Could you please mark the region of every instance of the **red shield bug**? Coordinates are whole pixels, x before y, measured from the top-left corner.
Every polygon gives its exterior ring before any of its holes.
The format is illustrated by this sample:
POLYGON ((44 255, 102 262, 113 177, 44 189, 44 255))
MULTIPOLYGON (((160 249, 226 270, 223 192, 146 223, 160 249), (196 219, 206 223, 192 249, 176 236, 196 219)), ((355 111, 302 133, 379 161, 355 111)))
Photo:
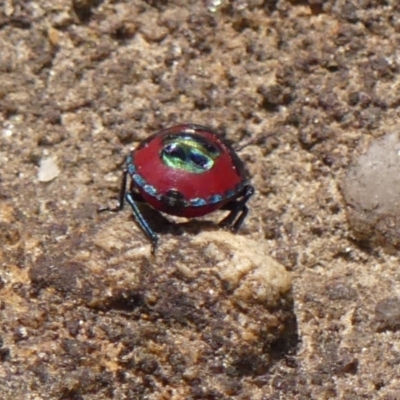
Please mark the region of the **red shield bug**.
POLYGON ((122 179, 118 205, 114 208, 106 207, 99 208, 98 212, 109 211, 116 212, 122 210, 126 201, 132 209, 135 220, 152 243, 152 254, 156 250, 158 237, 142 214, 137 203, 146 203, 161 212, 177 216, 191 218, 203 216, 217 210, 226 210, 230 213, 218 224, 229 228, 234 232, 238 230, 248 214, 247 202, 254 192, 254 188, 250 184, 243 164, 232 147, 214 131, 206 127, 194 124, 182 124, 162 130, 144 140, 127 157, 122 179))

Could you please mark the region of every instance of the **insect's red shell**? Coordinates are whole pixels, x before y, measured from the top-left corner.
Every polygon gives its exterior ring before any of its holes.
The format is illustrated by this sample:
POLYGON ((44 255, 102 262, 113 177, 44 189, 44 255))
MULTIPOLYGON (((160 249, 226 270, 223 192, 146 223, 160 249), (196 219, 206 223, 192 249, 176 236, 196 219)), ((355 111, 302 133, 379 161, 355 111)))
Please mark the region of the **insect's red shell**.
POLYGON ((144 189, 133 182, 132 185, 138 190, 145 201, 156 209, 171 214, 190 218, 202 216, 220 208, 235 197, 238 188, 243 186, 246 181, 246 175, 242 163, 232 148, 215 133, 197 125, 179 125, 162 131, 146 140, 132 153, 133 163, 137 173, 145 180, 147 184, 152 185, 157 191, 157 197, 147 193, 144 189), (171 168, 164 164, 160 156, 160 152, 163 146, 163 138, 167 135, 180 134, 194 131, 218 147, 221 153, 210 170, 200 173, 194 173, 179 169, 171 168), (189 205, 182 208, 171 208, 159 199, 171 189, 179 191, 187 201, 198 198, 207 200, 214 195, 221 195, 221 201, 212 204, 208 203, 200 206, 193 206, 189 205))

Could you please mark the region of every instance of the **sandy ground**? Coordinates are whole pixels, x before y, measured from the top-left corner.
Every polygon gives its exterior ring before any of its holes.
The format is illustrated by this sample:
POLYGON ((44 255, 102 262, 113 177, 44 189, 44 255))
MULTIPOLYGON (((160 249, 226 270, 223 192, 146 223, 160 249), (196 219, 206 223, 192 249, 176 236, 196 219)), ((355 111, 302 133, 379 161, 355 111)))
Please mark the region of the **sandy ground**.
POLYGON ((372 139, 397 130, 400 99, 399 83, 400 7, 396 0, 290 1, 286 0, 186 1, 5 0, 0 5, 0 388, 2 399, 380 399, 400 399, 400 307, 398 253, 356 238, 347 220, 346 206, 340 189, 348 168, 359 149, 372 139), (157 129, 183 122, 193 122, 213 127, 234 144, 259 139, 240 152, 257 192, 250 202, 250 213, 237 238, 218 232, 219 212, 198 221, 172 223, 152 212, 149 218, 161 238, 157 259, 150 257, 148 243, 128 213, 97 215, 96 209, 117 197, 124 155, 157 129), (262 282, 260 260, 281 272, 271 285, 262 282), (226 275, 231 265, 245 268, 243 275, 226 275))

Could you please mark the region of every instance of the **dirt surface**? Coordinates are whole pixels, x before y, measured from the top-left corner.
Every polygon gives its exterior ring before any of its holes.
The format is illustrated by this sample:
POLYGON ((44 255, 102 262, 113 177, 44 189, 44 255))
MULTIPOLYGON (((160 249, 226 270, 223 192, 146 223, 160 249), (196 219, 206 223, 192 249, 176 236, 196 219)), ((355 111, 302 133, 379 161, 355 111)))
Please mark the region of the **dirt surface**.
POLYGON ((340 186, 356 150, 373 138, 395 131, 399 120, 400 88, 399 80, 400 6, 396 0, 286 1, 104 1, 95 0, 7 1, 0 3, 0 339, 0 398, 6 399, 400 399, 400 306, 398 252, 387 253, 367 240, 357 241, 349 228, 340 186), (124 155, 139 142, 162 127, 188 121, 213 127, 234 144, 259 139, 239 153, 251 174, 256 193, 249 203, 250 213, 237 239, 217 233, 222 211, 198 221, 172 223, 153 213, 148 217, 160 236, 160 253, 152 259, 150 246, 127 212, 97 215, 97 206, 107 204, 117 197, 124 155), (232 287, 227 272, 257 250, 265 254, 265 264, 276 266, 275 286, 268 286, 252 260, 242 281, 236 277, 232 287), (290 273, 293 287, 283 271, 281 265, 290 273))

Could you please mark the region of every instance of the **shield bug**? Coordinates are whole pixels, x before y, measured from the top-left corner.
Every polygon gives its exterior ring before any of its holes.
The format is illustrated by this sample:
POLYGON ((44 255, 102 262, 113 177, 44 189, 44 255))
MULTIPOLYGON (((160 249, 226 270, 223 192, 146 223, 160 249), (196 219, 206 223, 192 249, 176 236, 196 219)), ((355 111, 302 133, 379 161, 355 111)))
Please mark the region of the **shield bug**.
POLYGON ((99 212, 110 211, 117 212, 123 209, 125 201, 130 205, 135 219, 152 244, 152 254, 156 250, 158 237, 142 214, 137 203, 146 203, 161 212, 176 216, 189 218, 200 217, 217 210, 226 210, 230 212, 218 225, 229 228, 236 233, 248 214, 247 202, 254 192, 254 188, 250 184, 243 164, 233 148, 215 132, 209 128, 194 124, 182 124, 162 130, 144 140, 127 157, 122 179, 118 205, 114 208, 106 207, 99 208, 99 212), (129 177, 130 181, 127 187, 129 177))

